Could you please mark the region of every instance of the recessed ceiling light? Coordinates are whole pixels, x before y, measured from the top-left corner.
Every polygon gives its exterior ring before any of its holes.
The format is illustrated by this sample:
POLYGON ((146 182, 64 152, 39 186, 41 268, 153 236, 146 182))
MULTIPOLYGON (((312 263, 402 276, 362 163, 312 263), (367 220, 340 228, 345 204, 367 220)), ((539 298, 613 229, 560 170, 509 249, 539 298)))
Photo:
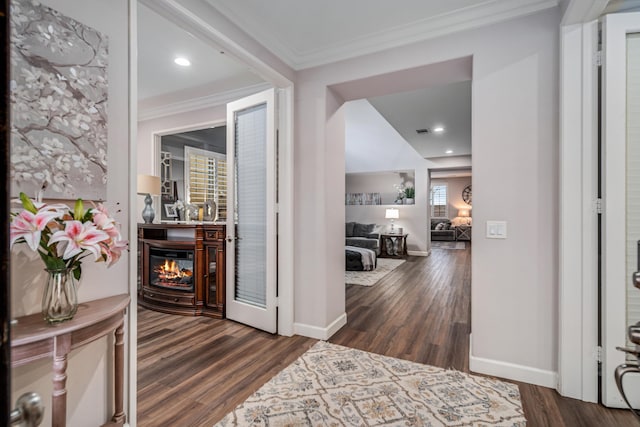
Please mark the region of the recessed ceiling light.
POLYGON ((433 132, 437 133, 441 133, 444 132, 444 127, 440 126, 436 126, 438 127, 433 128, 433 132))
POLYGON ((445 151, 447 152, 444 153, 448 154, 452 154, 453 152, 453 150, 449 150, 451 149, 445 151))
POLYGON ((178 65, 186 67, 191 65, 191 63, 187 58, 181 57, 176 57, 174 60, 174 62, 178 65))

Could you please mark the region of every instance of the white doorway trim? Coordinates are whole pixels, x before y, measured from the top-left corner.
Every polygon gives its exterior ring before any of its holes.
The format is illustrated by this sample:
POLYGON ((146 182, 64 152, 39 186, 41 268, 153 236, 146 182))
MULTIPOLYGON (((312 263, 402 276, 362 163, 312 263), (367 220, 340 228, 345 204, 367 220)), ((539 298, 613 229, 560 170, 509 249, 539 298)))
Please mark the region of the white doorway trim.
POLYGON ((128 152, 129 194, 128 204, 129 208, 128 218, 129 240, 129 288, 130 302, 126 324, 127 329, 126 333, 128 341, 126 347, 126 376, 127 386, 125 391, 126 409, 130 426, 135 427, 137 419, 137 330, 138 261, 137 228, 138 219, 137 214, 137 142, 137 132, 138 112, 137 105, 138 91, 137 76, 138 72, 137 61, 137 0, 130 0, 128 4, 129 12, 129 97, 129 148, 128 152))

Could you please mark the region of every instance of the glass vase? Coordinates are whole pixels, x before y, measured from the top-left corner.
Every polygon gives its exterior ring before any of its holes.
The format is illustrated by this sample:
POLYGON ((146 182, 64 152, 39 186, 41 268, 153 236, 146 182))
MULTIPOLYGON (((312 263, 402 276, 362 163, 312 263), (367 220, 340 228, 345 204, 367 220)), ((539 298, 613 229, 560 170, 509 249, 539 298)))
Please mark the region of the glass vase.
POLYGON ((78 302, 77 301, 77 284, 72 269, 57 269, 53 270, 47 269, 48 277, 42 301, 42 313, 45 320, 51 324, 57 323, 72 319, 77 311, 78 302))

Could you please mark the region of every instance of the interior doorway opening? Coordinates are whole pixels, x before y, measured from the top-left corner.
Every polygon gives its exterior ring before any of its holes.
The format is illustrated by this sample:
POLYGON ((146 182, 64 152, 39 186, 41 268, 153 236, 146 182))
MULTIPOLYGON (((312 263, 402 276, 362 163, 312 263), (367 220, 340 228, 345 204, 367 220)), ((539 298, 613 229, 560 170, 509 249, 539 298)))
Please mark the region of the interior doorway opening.
MULTIPOLYGON (((459 243, 469 251, 464 260, 468 263, 468 282, 460 281, 462 290, 468 284, 467 296, 470 301, 471 183, 471 58, 462 58, 446 62, 331 86, 329 99, 340 98, 347 101, 336 107, 327 127, 328 152, 337 153, 336 133, 342 133, 340 142, 345 161, 344 200, 345 246, 345 270, 361 266, 353 262, 355 255, 350 253, 350 243, 359 246, 371 245, 379 263, 385 264, 387 259, 398 259, 406 264, 376 282, 382 287, 388 286, 387 281, 407 282, 432 280, 421 273, 415 276, 432 252, 430 223, 433 216, 431 179, 465 181, 465 185, 454 190, 447 211, 453 215, 448 221, 460 222, 464 232, 459 243), (359 242, 366 236, 358 236, 366 231, 367 235, 377 235, 378 244, 359 242), (429 94, 435 99, 446 99, 449 105, 443 106, 442 101, 429 102, 429 94), (442 79, 442 71, 449 68, 451 80, 442 79), (468 204, 462 200, 465 187, 467 191, 468 204), (468 146, 456 145, 463 138, 468 146)), ((352 314, 355 293, 363 297, 367 292, 348 284, 345 294, 345 310, 352 314)), ((377 323, 362 324, 356 312, 354 320, 347 314, 347 332, 354 321, 358 328, 378 327, 377 323)), ((468 367, 468 352, 461 352, 461 367, 468 367)), ((470 304, 460 309, 467 312, 470 333, 470 304)), ((457 244, 456 228, 451 228, 452 242, 457 244)), ((342 330, 331 339, 341 340, 346 332, 342 330)), ((345 282, 350 283, 352 273, 347 270, 345 282)), ((438 362, 428 357, 419 361, 438 362)), ((404 289, 396 288, 397 295, 401 295, 404 289)), ((402 325, 395 331, 402 335, 402 325)))

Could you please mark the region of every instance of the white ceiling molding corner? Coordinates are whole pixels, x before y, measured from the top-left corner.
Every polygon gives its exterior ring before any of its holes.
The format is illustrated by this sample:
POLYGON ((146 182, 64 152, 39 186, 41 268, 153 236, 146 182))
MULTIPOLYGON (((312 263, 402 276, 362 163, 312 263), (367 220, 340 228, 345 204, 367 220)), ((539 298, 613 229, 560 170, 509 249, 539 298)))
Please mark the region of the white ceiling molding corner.
POLYGON ((144 121, 172 115, 214 107, 227 104, 227 103, 268 89, 273 86, 268 83, 262 83, 254 85, 205 96, 172 103, 160 103, 160 105, 147 107, 140 105, 138 112, 138 121, 144 121))
POLYGON ((294 70, 298 70, 295 65, 298 61, 298 57, 302 54, 294 50, 289 48, 286 44, 281 42, 267 26, 264 26, 261 20, 246 19, 250 15, 238 15, 232 9, 221 3, 215 3, 210 0, 205 0, 209 5, 231 22, 241 28, 251 37, 255 40, 260 42, 263 46, 281 59, 286 64, 294 70))
POLYGON ((240 27, 252 37, 260 42, 273 53, 278 56, 292 68, 298 70, 319 66, 416 42, 492 24, 520 17, 558 6, 558 0, 494 0, 484 1, 472 6, 445 13, 373 33, 366 34, 328 46, 312 47, 305 51, 296 50, 283 41, 278 39, 268 22, 261 17, 250 14, 238 14, 222 3, 206 0, 213 8, 240 27))
POLYGON ((517 18, 557 6, 558 0, 540 0, 533 2, 529 0, 498 0, 489 5, 485 3, 426 19, 373 34, 370 34, 322 49, 298 54, 294 63, 290 65, 297 70, 310 68, 402 46, 484 26, 517 18))
POLYGON ((603 12, 610 0, 567 0, 567 7, 562 17, 561 24, 563 26, 577 24, 591 21, 597 19, 603 12))

